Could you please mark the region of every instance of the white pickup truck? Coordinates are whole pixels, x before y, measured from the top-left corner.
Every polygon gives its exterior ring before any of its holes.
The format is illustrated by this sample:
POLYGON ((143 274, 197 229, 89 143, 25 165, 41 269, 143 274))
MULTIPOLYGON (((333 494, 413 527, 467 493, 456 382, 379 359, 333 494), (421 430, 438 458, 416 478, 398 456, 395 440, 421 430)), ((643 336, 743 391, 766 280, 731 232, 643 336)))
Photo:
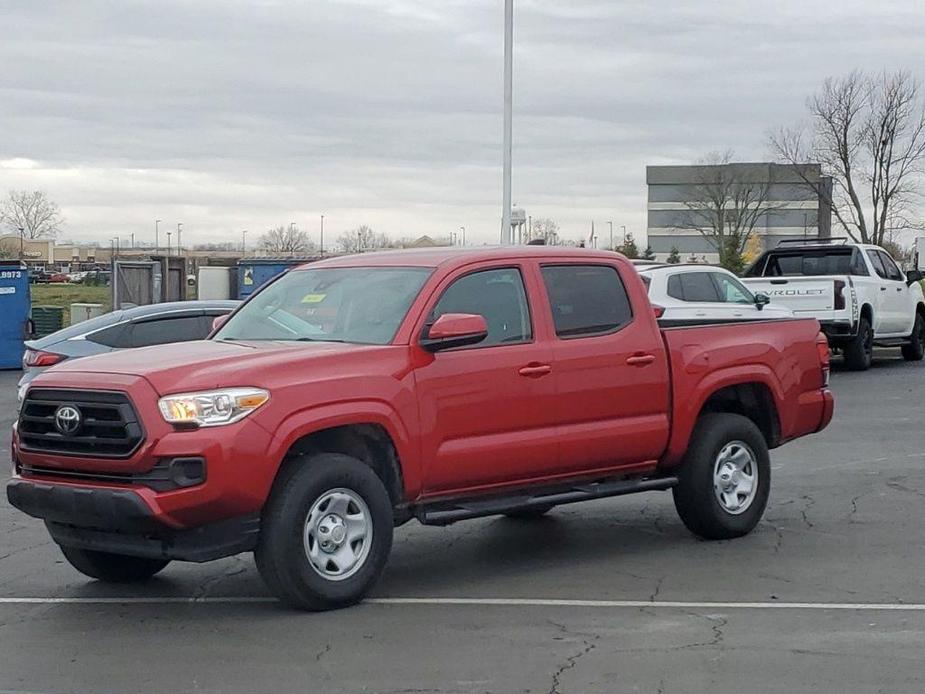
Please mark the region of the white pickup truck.
POLYGON ((919 362, 925 355, 925 301, 920 283, 922 273, 914 270, 905 275, 886 251, 878 246, 849 243, 842 239, 826 239, 815 241, 784 242, 776 248, 763 253, 745 273, 742 281, 752 292, 766 294, 775 303, 790 307, 798 317, 817 317, 832 348, 843 353, 847 368, 865 371, 871 363, 874 346, 900 346, 905 359, 919 362))

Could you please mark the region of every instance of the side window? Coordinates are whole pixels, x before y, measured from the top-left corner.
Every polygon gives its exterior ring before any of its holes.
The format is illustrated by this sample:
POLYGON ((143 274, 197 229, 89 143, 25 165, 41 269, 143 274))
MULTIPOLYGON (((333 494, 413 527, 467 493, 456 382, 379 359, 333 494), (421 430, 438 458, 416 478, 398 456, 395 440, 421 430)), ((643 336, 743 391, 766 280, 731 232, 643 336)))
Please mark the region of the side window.
POLYGON ((687 273, 680 273, 677 275, 680 285, 682 300, 689 302, 722 302, 716 286, 711 279, 711 273, 705 272, 689 272, 687 273))
POLYGON ((721 301, 728 303, 745 304, 754 304, 754 297, 743 285, 733 278, 721 273, 710 273, 717 286, 720 296, 721 301))
POLYGON ((132 327, 132 347, 139 347, 201 339, 202 335, 200 316, 189 316, 185 317, 154 319, 136 323, 132 327))
POLYGON ((867 253, 868 257, 878 276, 882 278, 887 278, 887 274, 879 255, 875 250, 868 250, 867 253))
POLYGON ((506 268, 472 273, 457 280, 448 287, 436 305, 432 314, 433 320, 446 313, 466 313, 483 315, 488 326, 488 334, 485 340, 477 344, 474 348, 506 344, 526 343, 532 340, 532 328, 527 300, 522 278, 518 269, 506 268))
POLYGON ((869 276, 869 272, 863 258, 862 254, 859 250, 855 250, 852 255, 850 267, 849 271, 851 275, 858 276, 869 276))
POLYGON ((667 294, 671 297, 683 301, 684 297, 680 279, 680 275, 675 275, 669 276, 667 286, 667 294))
POLYGON ((887 253, 880 251, 879 254, 888 278, 891 280, 902 281, 903 277, 901 272, 896 264, 893 260, 887 253))
POLYGON ((131 326, 127 323, 122 323, 102 329, 87 335, 86 339, 95 343, 115 348, 129 348, 133 346, 131 343, 131 326))
POLYGON ((632 320, 632 309, 623 283, 616 269, 609 266, 585 265, 552 265, 542 267, 542 273, 552 311, 556 334, 560 337, 573 337, 612 333, 632 320))

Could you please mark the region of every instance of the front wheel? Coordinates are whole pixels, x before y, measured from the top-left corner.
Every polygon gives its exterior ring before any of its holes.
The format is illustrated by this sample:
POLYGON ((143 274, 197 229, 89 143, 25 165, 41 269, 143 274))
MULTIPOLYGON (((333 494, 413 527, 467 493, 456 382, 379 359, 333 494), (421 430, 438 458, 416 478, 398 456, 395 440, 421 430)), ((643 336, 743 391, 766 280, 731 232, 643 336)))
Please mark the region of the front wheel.
POLYGON ((87 576, 104 582, 121 583, 139 582, 149 579, 168 565, 169 560, 163 560, 116 554, 65 546, 59 547, 67 561, 77 570, 87 576))
POLYGON ((768 501, 770 485, 770 468, 768 448, 762 433, 752 421, 741 415, 726 413, 710 413, 702 416, 695 427, 689 448, 681 465, 678 484, 672 491, 677 512, 687 528, 696 535, 711 540, 729 539, 745 535, 752 531, 762 516, 768 501))
POLYGON ((914 324, 913 330, 910 336, 910 343, 901 347, 902 355, 906 361, 921 361, 925 355, 925 321, 921 313, 917 313, 914 324))
POLYGON ((260 537, 255 555, 258 570, 270 589, 281 601, 296 608, 317 611, 340 608, 359 602, 382 574, 391 549, 393 532, 393 513, 391 501, 382 481, 371 468, 359 460, 342 454, 324 453, 290 459, 277 480, 263 515, 260 537))

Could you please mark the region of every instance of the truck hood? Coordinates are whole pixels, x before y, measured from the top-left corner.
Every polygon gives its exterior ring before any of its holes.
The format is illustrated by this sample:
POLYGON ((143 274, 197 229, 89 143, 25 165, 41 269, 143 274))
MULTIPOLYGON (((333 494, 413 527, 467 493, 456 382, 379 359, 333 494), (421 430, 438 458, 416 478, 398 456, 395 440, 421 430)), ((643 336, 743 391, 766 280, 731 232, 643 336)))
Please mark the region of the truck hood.
MULTIPOLYGON (((264 387, 284 373, 307 366, 317 366, 330 361, 340 362, 348 355, 357 355, 394 348, 390 347, 324 342, 250 341, 232 341, 201 340, 125 350, 67 361, 48 370, 34 381, 34 385, 66 385, 68 373, 121 374, 143 377, 162 395, 172 393, 245 385, 264 387)), ((100 385, 105 385, 105 378, 100 378, 100 385)))

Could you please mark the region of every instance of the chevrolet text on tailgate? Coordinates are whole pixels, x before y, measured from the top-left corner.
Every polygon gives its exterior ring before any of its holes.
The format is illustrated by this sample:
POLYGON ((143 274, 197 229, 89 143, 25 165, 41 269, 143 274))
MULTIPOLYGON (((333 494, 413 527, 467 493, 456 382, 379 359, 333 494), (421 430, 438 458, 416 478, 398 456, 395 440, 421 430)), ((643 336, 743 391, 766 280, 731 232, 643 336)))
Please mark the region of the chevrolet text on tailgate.
POLYGON ((660 329, 639 276, 626 259, 613 253, 538 247, 500 249, 404 251, 329 259, 290 271, 255 294, 206 341, 152 347, 66 363, 36 377, 27 391, 13 437, 14 475, 7 488, 11 504, 43 521, 73 567, 104 582, 145 580, 174 560, 201 562, 253 550, 260 573, 273 593, 290 605, 319 611, 361 601, 383 571, 392 545, 393 527, 414 518, 435 526, 498 513, 523 519, 539 516, 558 505, 644 491, 671 489, 680 518, 693 533, 707 539, 727 539, 750 533, 764 513, 770 486, 769 449, 824 428, 833 416, 826 342, 813 318, 660 329))

